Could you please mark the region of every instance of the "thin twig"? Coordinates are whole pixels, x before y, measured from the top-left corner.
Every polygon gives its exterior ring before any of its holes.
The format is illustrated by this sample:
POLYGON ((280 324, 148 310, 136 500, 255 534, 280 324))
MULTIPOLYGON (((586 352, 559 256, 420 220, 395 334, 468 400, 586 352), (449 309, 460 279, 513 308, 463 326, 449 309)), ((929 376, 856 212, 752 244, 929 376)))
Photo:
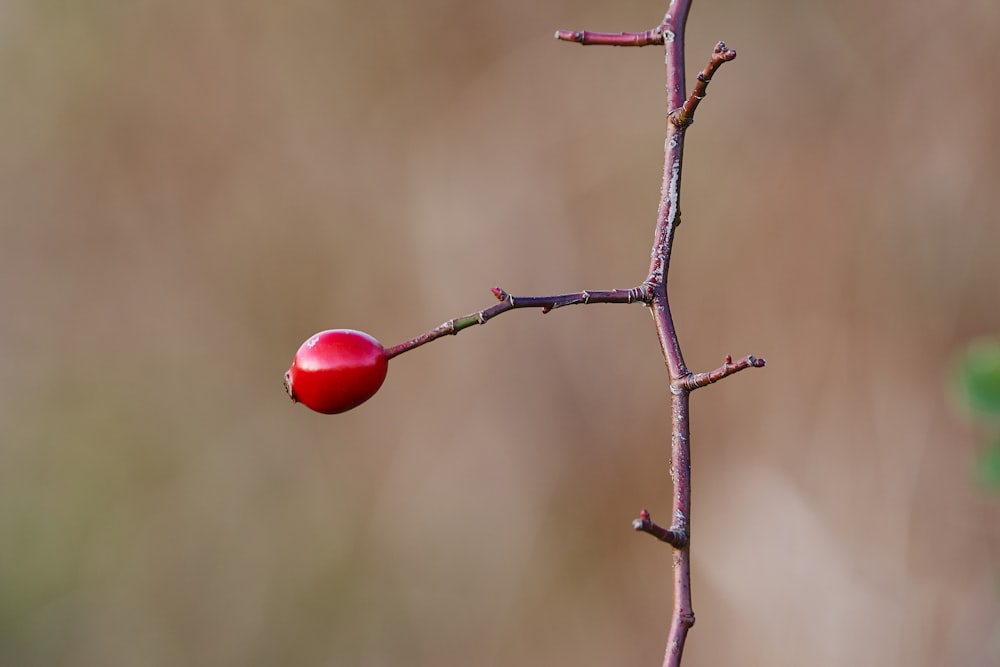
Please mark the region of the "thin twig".
POLYGON ((555 34, 556 39, 578 43, 582 45, 640 46, 664 44, 664 35, 659 26, 656 28, 643 32, 604 33, 587 31, 578 31, 558 30, 555 34))
POLYGON ((699 104, 707 95, 707 88, 714 74, 723 63, 733 60, 737 55, 735 50, 728 49, 725 42, 719 41, 715 47, 712 56, 703 71, 698 74, 697 81, 691 94, 680 108, 673 110, 669 115, 669 120, 674 124, 686 127, 694 122, 694 114, 699 104))
POLYGON ((747 368, 760 368, 766 365, 765 359, 749 355, 734 362, 731 356, 727 355, 724 365, 712 371, 688 375, 672 384, 684 390, 691 391, 714 383, 747 368))

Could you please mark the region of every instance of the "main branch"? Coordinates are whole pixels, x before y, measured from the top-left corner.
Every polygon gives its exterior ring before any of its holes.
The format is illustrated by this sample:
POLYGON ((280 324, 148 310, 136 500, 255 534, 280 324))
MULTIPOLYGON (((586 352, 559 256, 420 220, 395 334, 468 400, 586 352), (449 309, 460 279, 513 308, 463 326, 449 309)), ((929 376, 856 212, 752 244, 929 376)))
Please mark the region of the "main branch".
POLYGON ((654 29, 639 33, 597 33, 585 31, 560 31, 555 34, 558 39, 589 45, 639 46, 662 43, 665 49, 666 125, 663 174, 658 212, 648 274, 645 282, 650 294, 649 304, 670 381, 672 421, 670 471, 673 488, 672 523, 668 529, 654 524, 645 508, 633 524, 635 529, 652 535, 673 547, 674 606, 663 663, 664 667, 676 667, 680 665, 687 634, 695 622, 690 587, 690 429, 689 396, 693 389, 712 383, 746 368, 764 366, 764 360, 749 355, 735 363, 728 356, 724 366, 708 373, 693 374, 685 367, 668 300, 667 277, 675 232, 681 221, 680 195, 685 130, 692 124, 696 109, 706 94, 708 84, 719 67, 737 55, 722 42, 718 43, 708 64, 698 77, 698 82, 690 97, 686 99, 684 48, 685 27, 691 0, 672 0, 663 21, 654 29))

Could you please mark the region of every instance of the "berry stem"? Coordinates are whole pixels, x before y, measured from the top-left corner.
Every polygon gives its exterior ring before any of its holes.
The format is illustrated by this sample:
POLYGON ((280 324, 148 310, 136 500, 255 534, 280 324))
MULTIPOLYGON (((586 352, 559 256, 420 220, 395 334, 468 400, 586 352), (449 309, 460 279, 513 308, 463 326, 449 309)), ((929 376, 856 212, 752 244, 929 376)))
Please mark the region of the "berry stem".
POLYGON ((611 303, 648 303, 650 296, 648 287, 644 284, 634 288, 606 290, 586 291, 546 296, 514 296, 498 287, 492 289, 493 294, 501 302, 482 310, 449 320, 434 328, 414 338, 386 349, 386 355, 389 359, 447 335, 456 335, 461 331, 473 326, 486 324, 489 320, 507 311, 522 308, 539 308, 543 314, 560 307, 582 304, 611 303))

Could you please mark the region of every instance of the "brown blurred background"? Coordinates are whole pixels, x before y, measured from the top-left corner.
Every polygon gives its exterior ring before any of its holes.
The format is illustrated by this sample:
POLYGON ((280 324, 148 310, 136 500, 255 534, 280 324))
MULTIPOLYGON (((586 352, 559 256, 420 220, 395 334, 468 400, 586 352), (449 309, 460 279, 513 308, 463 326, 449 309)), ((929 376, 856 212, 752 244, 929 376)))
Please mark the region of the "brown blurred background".
MULTIPOLYGON (((380 395, 352 413, 328 418, 287 402, 280 379, 299 343, 316 330, 345 326, 367 330, 388 345, 491 303, 494 284, 520 295, 631 286, 645 277, 659 186, 664 123, 660 50, 585 48, 552 40, 554 29, 644 30, 659 22, 665 2, 265 2, 6 0, 0 17, 0 664, 134 666, 659 665, 670 615, 670 550, 629 527, 639 508, 670 517, 666 377, 649 318, 640 307, 609 306, 517 313, 394 360, 380 395)), ((689 72, 701 67, 720 37, 740 53, 717 77, 688 137, 681 227, 671 275, 675 313, 688 364, 698 371, 717 366, 726 353, 763 355, 769 365, 698 393, 693 399, 695 626, 685 665, 994 665, 1000 662, 1000 496, 976 484, 972 464, 981 435, 957 410, 948 388, 954 357, 970 339, 1000 333, 1000 86, 997 68, 998 2, 697 2, 688 23, 689 72)))

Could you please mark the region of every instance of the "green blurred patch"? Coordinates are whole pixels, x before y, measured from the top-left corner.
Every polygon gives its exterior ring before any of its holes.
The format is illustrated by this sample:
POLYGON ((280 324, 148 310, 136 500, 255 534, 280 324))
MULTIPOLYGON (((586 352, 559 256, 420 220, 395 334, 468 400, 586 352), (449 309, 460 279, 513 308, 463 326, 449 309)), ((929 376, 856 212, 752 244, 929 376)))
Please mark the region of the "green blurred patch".
POLYGON ((980 341, 969 346, 959 363, 959 377, 960 389, 964 401, 973 411, 1000 419, 1000 341, 980 341))
POLYGON ((977 462, 977 474, 983 485, 1000 488, 1000 439, 999 437, 981 452, 980 456, 977 462))
POLYGON ((977 461, 977 476, 982 483, 991 487, 1000 487, 1000 436, 996 432, 1000 427, 1000 340, 986 340, 972 343, 960 358, 957 367, 957 390, 961 403, 969 409, 976 420, 982 422, 994 432, 991 442, 984 447, 977 461))

